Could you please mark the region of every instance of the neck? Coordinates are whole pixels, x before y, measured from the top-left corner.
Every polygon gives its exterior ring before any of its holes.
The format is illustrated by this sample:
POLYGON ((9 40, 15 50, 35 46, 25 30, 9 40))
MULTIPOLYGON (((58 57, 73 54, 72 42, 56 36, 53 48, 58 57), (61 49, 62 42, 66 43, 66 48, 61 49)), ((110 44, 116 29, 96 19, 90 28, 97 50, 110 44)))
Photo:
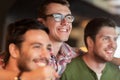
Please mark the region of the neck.
POLYGON ((52 42, 53 48, 53 54, 56 56, 57 55, 59 51, 61 46, 62 46, 63 43, 61 42, 52 42))
POLYGON ((5 70, 13 71, 14 72, 19 73, 20 71, 16 65, 17 65, 17 62, 14 60, 16 59, 14 59, 10 57, 10 58, 6 66, 5 65, 5 70))
POLYGON ((53 49, 53 54, 56 56, 57 55, 59 51, 61 46, 62 46, 63 42, 62 41, 58 41, 50 37, 51 43, 52 41, 53 49))
POLYGON ((87 53, 83 56, 83 59, 87 66, 95 72, 98 73, 102 73, 102 72, 105 67, 105 64, 107 63, 101 63, 96 60, 95 59, 95 58, 91 56, 87 53))

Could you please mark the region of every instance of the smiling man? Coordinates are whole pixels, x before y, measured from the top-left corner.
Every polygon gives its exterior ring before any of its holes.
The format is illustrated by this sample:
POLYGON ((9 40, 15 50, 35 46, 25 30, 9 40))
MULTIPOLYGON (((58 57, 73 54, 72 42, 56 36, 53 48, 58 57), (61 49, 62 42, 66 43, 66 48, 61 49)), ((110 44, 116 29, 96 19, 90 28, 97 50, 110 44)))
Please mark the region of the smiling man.
MULTIPOLYGON (((31 80, 33 79, 25 78, 25 79, 22 77, 21 76, 23 72, 29 72, 40 68, 46 66, 51 66, 51 68, 47 68, 45 72, 44 70, 46 69, 41 69, 41 72, 38 73, 38 75, 42 73, 43 75, 38 79, 41 80, 45 80, 44 79, 43 72, 44 73, 47 75, 47 79, 45 79, 46 80, 53 80, 55 79, 53 74, 54 74, 55 71, 54 70, 50 64, 51 60, 51 55, 52 46, 47 33, 45 32, 48 32, 48 29, 37 21, 38 20, 30 19, 24 19, 22 20, 14 22, 16 23, 11 23, 8 27, 8 31, 6 41, 6 50, 5 59, 4 57, 5 64, 4 68, 5 70, 14 72, 18 74, 18 76, 13 80, 31 80)), ((34 75, 33 73, 32 77, 34 75)), ((29 76, 31 76, 30 74, 29 76)), ((10 78, 9 80, 11 80, 10 78)), ((36 80, 35 78, 34 80, 36 80)))
POLYGON ((67 0, 44 0, 44 1, 40 6, 39 12, 38 14, 38 18, 37 18, 39 22, 43 24, 47 27, 48 27, 49 31, 50 31, 49 36, 53 46, 53 55, 56 61, 55 66, 56 64, 56 70, 58 73, 60 77, 61 75, 64 71, 66 67, 67 63, 70 63, 71 59, 79 54, 80 53, 76 53, 72 50, 74 49, 66 43, 64 42, 67 41, 71 32, 72 28, 72 23, 74 20, 74 16, 73 16, 69 7, 70 7, 70 5, 67 0))
POLYGON ((120 72, 118 66, 115 65, 109 62, 113 59, 113 56, 115 52, 117 46, 116 41, 118 36, 115 29, 116 25, 111 19, 107 18, 96 18, 92 20, 87 24, 87 25, 84 32, 84 39, 86 46, 88 50, 88 52, 82 56, 80 56, 72 60, 73 61, 69 64, 68 64, 67 68, 63 74, 61 78, 61 80, 120 80, 119 75, 120 77, 120 72))

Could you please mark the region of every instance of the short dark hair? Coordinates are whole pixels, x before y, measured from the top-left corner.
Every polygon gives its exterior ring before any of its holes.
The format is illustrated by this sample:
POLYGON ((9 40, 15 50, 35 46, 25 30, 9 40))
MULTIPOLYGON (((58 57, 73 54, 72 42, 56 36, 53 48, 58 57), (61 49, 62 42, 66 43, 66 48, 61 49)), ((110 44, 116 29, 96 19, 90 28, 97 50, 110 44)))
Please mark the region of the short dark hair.
POLYGON ((60 4, 65 6, 70 7, 70 5, 68 1, 66 0, 44 0, 41 4, 39 8, 38 17, 43 18, 44 18, 45 14, 46 16, 47 7, 49 4, 54 3, 60 4))
POLYGON ((6 40, 5 52, 6 51, 4 54, 5 54, 4 57, 4 61, 6 65, 10 56, 9 50, 9 46, 11 43, 15 44, 19 49, 21 46, 21 44, 24 40, 23 35, 29 30, 40 30, 38 29, 43 30, 48 33, 49 33, 49 32, 48 28, 44 26, 44 25, 40 23, 35 19, 29 19, 31 18, 27 19, 23 19, 10 24, 9 25, 7 29, 6 40))
POLYGON ((109 27, 115 28, 116 26, 116 24, 112 19, 103 17, 101 18, 95 18, 90 21, 86 26, 84 32, 84 39, 86 47, 88 47, 86 40, 88 36, 91 37, 92 40, 95 41, 95 38, 97 34, 101 28, 106 26, 109 27))

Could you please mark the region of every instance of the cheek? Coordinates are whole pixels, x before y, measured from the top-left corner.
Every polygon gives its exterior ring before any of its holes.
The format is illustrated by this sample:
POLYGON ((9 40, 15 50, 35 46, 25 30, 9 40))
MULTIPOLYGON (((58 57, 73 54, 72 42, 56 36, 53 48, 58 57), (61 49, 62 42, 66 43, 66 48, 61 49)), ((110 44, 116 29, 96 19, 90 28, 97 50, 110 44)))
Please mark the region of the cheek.
POLYGON ((33 56, 34 58, 35 53, 34 55, 35 52, 31 50, 32 51, 27 50, 29 51, 24 51, 21 56, 23 58, 27 60, 30 60, 33 56))
POLYGON ((100 43, 96 43, 94 46, 94 50, 100 51, 106 46, 104 44, 100 43))
POLYGON ((72 28, 72 23, 69 23, 70 28, 72 28))
POLYGON ((27 54, 26 56, 28 56, 30 58, 34 58, 36 56, 38 56, 37 52, 38 54, 37 49, 36 51, 32 51, 27 54))
POLYGON ((103 44, 99 44, 97 47, 98 52, 103 53, 104 53, 104 52, 107 48, 107 46, 103 44))
POLYGON ((71 29, 72 28, 72 24, 70 24, 71 29))
POLYGON ((100 44, 99 44, 95 47, 99 50, 103 49, 104 45, 100 44))
POLYGON ((96 40, 96 45, 98 48, 103 47, 108 43, 106 43, 100 40, 96 40))
POLYGON ((20 59, 22 60, 20 61, 25 61, 29 60, 29 58, 30 56, 26 54, 22 55, 21 55, 20 59))

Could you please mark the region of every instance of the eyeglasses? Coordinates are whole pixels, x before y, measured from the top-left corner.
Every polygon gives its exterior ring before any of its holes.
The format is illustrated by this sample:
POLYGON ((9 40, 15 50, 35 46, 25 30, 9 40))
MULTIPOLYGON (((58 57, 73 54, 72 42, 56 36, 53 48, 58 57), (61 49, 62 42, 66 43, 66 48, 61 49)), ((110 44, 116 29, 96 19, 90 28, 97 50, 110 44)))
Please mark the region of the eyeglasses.
POLYGON ((73 16, 70 14, 65 15, 65 16, 59 13, 55 13, 53 14, 45 15, 45 17, 50 17, 48 16, 54 17, 55 21, 59 22, 63 20, 64 19, 68 22, 72 23, 74 20, 74 16, 73 16))

